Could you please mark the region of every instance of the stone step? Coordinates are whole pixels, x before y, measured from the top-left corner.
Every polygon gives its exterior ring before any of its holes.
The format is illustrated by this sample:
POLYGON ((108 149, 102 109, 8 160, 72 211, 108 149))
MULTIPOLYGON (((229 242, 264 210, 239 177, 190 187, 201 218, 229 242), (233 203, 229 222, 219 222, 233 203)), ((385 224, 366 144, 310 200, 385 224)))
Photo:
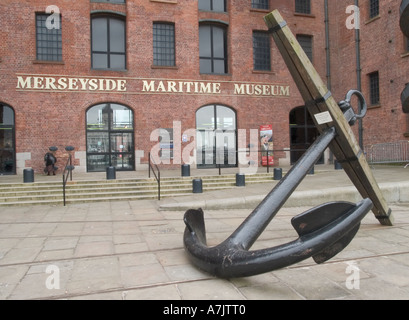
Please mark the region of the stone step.
MULTIPOLYGON (((158 184, 154 178, 139 179, 101 180, 90 180, 68 181, 66 188, 66 203, 98 201, 130 200, 147 199, 157 199, 158 184)), ((62 182, 57 182, 20 183, 0 184, 0 205, 17 205, 62 203, 63 197, 62 182)), ((192 194, 192 183, 193 179, 202 179, 204 192, 214 190, 222 190, 236 187, 236 179, 235 175, 222 175, 218 176, 186 177, 165 177, 161 179, 161 197, 179 196, 192 194)), ((260 173, 262 174, 246 175, 246 184, 273 182, 273 175, 268 173, 260 173)))
MULTIPOLYGON (((157 186, 157 182, 153 180, 136 181, 120 180, 115 180, 111 182, 101 181, 89 181, 85 182, 81 181, 66 184, 66 190, 70 190, 81 189, 88 190, 93 188, 97 189, 110 188, 108 189, 123 188, 136 188, 153 187, 157 186)), ((51 192, 62 187, 62 183, 50 185, 41 183, 36 183, 32 184, 19 184, 6 187, 0 185, 0 194, 9 194, 13 192, 17 193, 20 192, 51 192)), ((168 187, 183 185, 188 185, 192 183, 193 178, 184 178, 177 180, 165 179, 161 180, 161 186, 168 187)), ((212 184, 235 183, 235 177, 227 177, 225 178, 208 178, 202 179, 203 184, 212 184)), ((273 179, 270 177, 263 177, 265 176, 257 177, 250 176, 246 178, 246 182, 250 183, 259 182, 267 182, 273 179)))
MULTIPOLYGON (((94 197, 90 196, 86 198, 66 199, 66 204, 85 203, 89 202, 114 201, 126 201, 149 200, 156 200, 158 195, 154 195, 148 195, 126 196, 128 197, 120 196, 121 197, 115 196, 111 196, 102 198, 98 197, 94 197)), ((20 201, 12 201, 5 203, 0 203, 0 207, 5 206, 14 206, 37 205, 62 205, 63 201, 62 197, 58 199, 34 200, 24 201, 18 200, 20 201)), ((161 198, 164 198, 180 196, 191 195, 191 193, 182 193, 178 194, 170 194, 161 196, 161 198)))
MULTIPOLYGON (((68 183, 65 190, 71 190, 82 189, 86 190, 91 189, 102 189, 107 188, 111 189, 120 188, 138 188, 153 187, 157 186, 157 181, 147 181, 135 183, 131 182, 103 183, 96 181, 95 182, 83 184, 84 183, 68 183)), ((25 185, 21 186, 16 186, 8 188, 0 188, 0 194, 18 193, 25 192, 49 192, 60 189, 62 188, 62 184, 50 186, 46 186, 33 184, 29 186, 25 185)), ((183 185, 191 185, 193 179, 186 179, 178 181, 173 181, 161 180, 161 186, 167 187, 171 187, 183 185)), ((212 185, 230 183, 235 183, 235 178, 227 178, 225 179, 202 179, 203 184, 212 185)), ((273 180, 270 178, 259 177, 255 178, 250 177, 245 180, 249 183, 266 182, 273 180)))
MULTIPOLYGON (((113 196, 126 198, 130 196, 148 196, 152 198, 157 198, 157 186, 156 188, 146 189, 139 189, 133 190, 128 188, 123 190, 100 189, 96 190, 78 190, 78 192, 66 192, 66 199, 70 200, 75 199, 80 199, 92 197, 97 198, 109 197, 113 196)), ((0 203, 5 203, 21 201, 36 201, 57 200, 62 199, 62 192, 60 189, 58 192, 46 193, 41 193, 35 192, 22 194, 2 196, 0 198, 0 203)), ((186 194, 192 194, 192 185, 188 186, 181 186, 169 188, 161 188, 161 197, 170 194, 174 194, 176 195, 181 193, 186 194)), ((222 185, 217 185, 203 186, 203 191, 220 190, 234 187, 236 185, 230 184, 226 184, 222 185)))

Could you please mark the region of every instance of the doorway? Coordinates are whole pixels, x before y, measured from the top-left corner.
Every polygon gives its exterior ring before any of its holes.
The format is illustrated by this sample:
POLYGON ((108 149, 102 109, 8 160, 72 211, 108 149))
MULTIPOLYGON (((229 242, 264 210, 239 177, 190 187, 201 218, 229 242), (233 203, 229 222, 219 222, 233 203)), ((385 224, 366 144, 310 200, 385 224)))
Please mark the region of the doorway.
MULTIPOLYGON (((301 157, 305 152, 313 143, 319 135, 319 131, 316 127, 310 114, 305 106, 301 106, 293 109, 290 113, 290 147, 291 153, 290 151, 291 164, 295 164, 301 157)), ((324 156, 323 154, 316 164, 324 164, 324 156)))
POLYGON ((197 168, 214 168, 219 166, 224 167, 237 167, 237 137, 236 112, 231 108, 221 105, 209 105, 201 108, 196 112, 197 146, 197 168))
POLYGON ((0 103, 0 174, 5 175, 11 175, 16 174, 15 145, 15 117, 14 110, 10 106, 0 103))
POLYGON ((92 106, 87 112, 87 171, 92 172, 105 171, 108 166, 113 166, 119 171, 130 171, 135 169, 134 150, 134 138, 133 111, 127 107, 123 105, 112 103, 106 103, 92 106))

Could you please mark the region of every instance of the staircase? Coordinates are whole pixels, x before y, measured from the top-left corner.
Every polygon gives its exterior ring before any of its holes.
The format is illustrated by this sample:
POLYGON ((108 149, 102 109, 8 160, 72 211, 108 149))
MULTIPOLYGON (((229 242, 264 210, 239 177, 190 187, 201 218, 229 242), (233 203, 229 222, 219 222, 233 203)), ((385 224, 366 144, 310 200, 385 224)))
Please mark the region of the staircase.
MULTIPOLYGON (((66 189, 66 203, 71 204, 88 202, 125 200, 132 201, 137 200, 158 199, 158 184, 154 178, 137 178, 133 179, 100 180, 78 181, 68 181, 66 189)), ((0 183, 0 207, 5 206, 16 206, 46 204, 63 205, 63 197, 62 182, 53 182, 20 183, 0 183)), ((193 191, 192 184, 192 180, 200 178, 202 179, 203 192, 214 190, 220 190, 232 188, 236 188, 236 176, 232 174, 225 175, 194 177, 165 177, 161 178, 161 199, 167 197, 174 197, 186 195, 191 195, 193 191)), ((247 175, 245 179, 246 184, 273 182, 273 174, 269 173, 259 173, 252 175, 247 175)))

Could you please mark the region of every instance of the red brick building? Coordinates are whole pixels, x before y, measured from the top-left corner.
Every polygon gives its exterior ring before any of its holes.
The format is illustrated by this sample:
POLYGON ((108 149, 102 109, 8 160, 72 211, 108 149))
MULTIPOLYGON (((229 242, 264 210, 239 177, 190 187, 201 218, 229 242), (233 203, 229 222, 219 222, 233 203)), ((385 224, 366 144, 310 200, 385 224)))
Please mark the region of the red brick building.
MULTIPOLYGON (((409 131, 408 115, 403 114, 399 96, 408 80, 408 43, 399 28, 399 4, 394 1, 360 1, 360 33, 357 41, 354 21, 346 10, 354 1, 214 0, 85 0, 78 1, 52 0, 13 1, 1 0, 0 6, 0 174, 20 174, 24 168, 31 167, 40 173, 44 166, 44 155, 50 146, 56 146, 60 168, 67 156, 65 146, 73 146, 76 172, 105 171, 106 166, 114 166, 119 170, 137 170, 146 167, 149 151, 156 161, 176 167, 185 162, 203 168, 220 164, 228 166, 245 166, 249 159, 237 157, 250 145, 258 145, 260 126, 271 125, 273 134, 268 136, 273 145, 275 166, 295 162, 301 153, 289 150, 304 149, 315 139, 317 132, 306 114, 303 101, 274 43, 267 33, 263 17, 273 9, 279 9, 336 98, 341 101, 349 89, 356 88, 360 69, 361 86, 370 106, 360 133, 365 144, 403 140, 409 131), (359 65, 357 58, 357 43, 360 49, 359 65)), ((331 156, 327 151, 321 162, 328 162, 331 156)))

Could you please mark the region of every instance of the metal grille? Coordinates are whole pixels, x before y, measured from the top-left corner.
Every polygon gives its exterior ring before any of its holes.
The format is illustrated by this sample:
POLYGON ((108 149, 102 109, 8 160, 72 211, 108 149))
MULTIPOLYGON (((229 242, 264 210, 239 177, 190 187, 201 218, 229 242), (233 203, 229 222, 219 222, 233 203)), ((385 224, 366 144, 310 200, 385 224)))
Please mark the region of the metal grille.
POLYGON ((269 9, 269 0, 252 0, 252 8, 257 9, 269 9))
POLYGON ((262 70, 269 71, 271 70, 270 41, 270 37, 268 33, 255 31, 253 34, 253 52, 254 66, 254 70, 262 70))
POLYGON ((399 142, 377 144, 371 145, 365 147, 366 156, 369 163, 374 164, 397 163, 405 163, 409 162, 409 141, 397 141, 399 142))
POLYGON ((379 0, 370 0, 370 18, 373 18, 379 15, 379 0))
POLYGON ((36 14, 36 38, 37 56, 37 60, 46 61, 62 61, 62 44, 61 21, 58 28, 47 28, 46 23, 47 19, 51 16, 48 14, 36 14))
POLYGON ((370 81, 370 99, 371 105, 375 105, 379 104, 380 100, 379 87, 379 74, 378 72, 374 72, 369 75, 370 81))
POLYGON ((175 29, 173 24, 155 23, 153 25, 153 53, 154 65, 159 66, 175 66, 175 29))
POLYGON ((298 13, 307 14, 311 14, 311 5, 310 0, 295 0, 295 12, 298 13))

